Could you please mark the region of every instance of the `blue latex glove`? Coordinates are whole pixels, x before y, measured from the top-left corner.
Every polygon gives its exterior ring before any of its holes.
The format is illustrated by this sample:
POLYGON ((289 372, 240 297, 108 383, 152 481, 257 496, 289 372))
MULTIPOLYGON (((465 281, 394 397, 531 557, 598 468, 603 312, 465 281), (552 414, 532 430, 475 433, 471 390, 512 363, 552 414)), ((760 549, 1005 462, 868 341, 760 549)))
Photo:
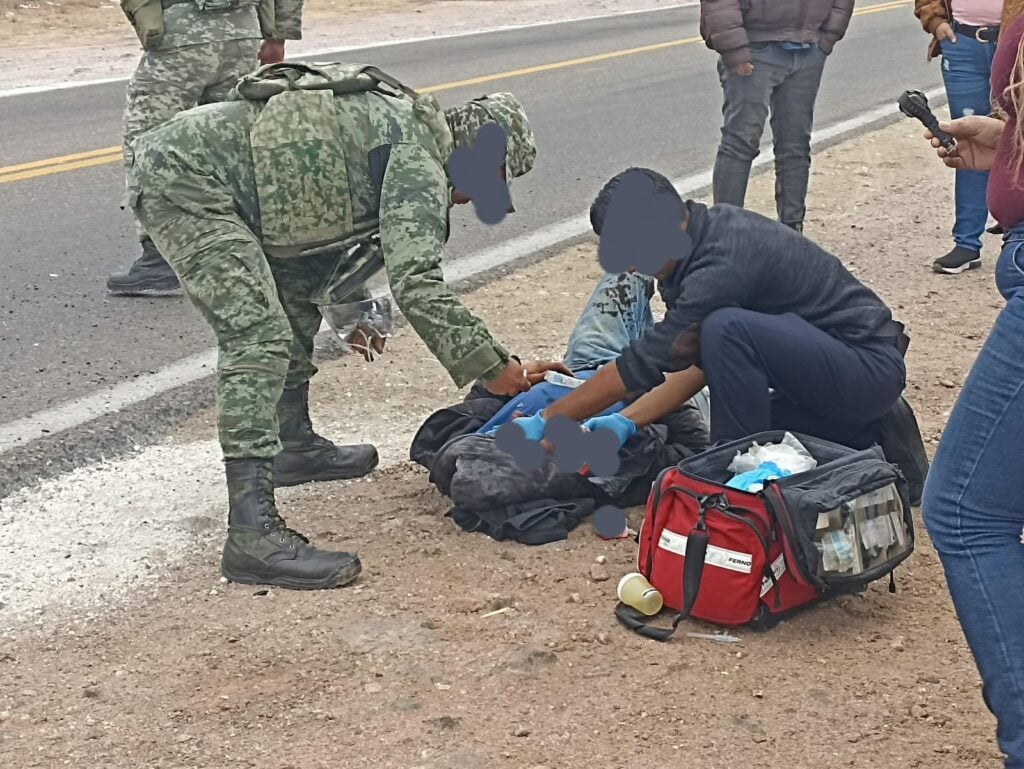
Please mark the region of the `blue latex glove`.
MULTIPOLYGON (((544 417, 539 412, 531 416, 518 418, 508 423, 518 425, 523 431, 527 440, 538 442, 543 439, 546 423, 544 417)), ((502 425, 498 425, 484 434, 492 437, 502 425)))
POLYGON ((583 427, 590 432, 599 429, 607 429, 612 431, 618 439, 620 448, 630 437, 636 433, 637 427, 633 421, 619 413, 610 414, 610 415, 594 417, 583 423, 583 427))

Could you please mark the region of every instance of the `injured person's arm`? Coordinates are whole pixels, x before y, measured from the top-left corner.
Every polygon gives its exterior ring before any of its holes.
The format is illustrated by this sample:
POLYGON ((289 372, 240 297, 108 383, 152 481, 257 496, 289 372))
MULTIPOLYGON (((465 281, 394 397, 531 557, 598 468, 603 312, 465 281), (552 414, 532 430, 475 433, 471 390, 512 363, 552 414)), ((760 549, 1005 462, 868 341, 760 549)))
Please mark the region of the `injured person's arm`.
POLYGON ((664 416, 680 408, 705 387, 705 378, 702 370, 694 366, 684 370, 667 374, 664 382, 639 398, 620 412, 623 416, 629 419, 639 428, 658 422, 664 416))

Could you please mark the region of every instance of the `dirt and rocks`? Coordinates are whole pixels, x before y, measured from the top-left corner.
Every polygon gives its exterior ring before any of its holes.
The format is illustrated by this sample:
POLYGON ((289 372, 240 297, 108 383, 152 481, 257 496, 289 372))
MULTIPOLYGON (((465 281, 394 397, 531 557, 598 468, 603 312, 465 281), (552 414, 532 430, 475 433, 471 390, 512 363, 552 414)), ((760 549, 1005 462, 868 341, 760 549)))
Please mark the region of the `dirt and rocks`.
MULTIPOLYGON (((378 439, 386 448, 384 468, 362 482, 324 484, 281 493, 281 508, 291 523, 327 546, 357 549, 367 568, 358 584, 335 592, 299 593, 222 584, 217 573, 223 514, 219 501, 191 511, 214 524, 175 534, 186 556, 158 570, 158 579, 82 618, 73 603, 54 607, 37 623, 13 625, 0 645, 0 763, 10 767, 343 767, 354 769, 552 769, 680 767, 699 769, 926 767, 930 769, 995 769, 994 722, 983 706, 978 678, 950 604, 938 560, 922 529, 919 551, 898 576, 899 592, 891 596, 882 585, 806 613, 765 634, 736 630, 740 643, 722 644, 681 637, 666 645, 645 641, 617 626, 612 614, 616 579, 632 567, 635 544, 599 540, 586 522, 565 542, 532 549, 459 532, 444 515, 447 503, 401 455, 419 420, 459 396, 420 342, 405 328, 374 365, 346 359, 326 363, 315 384, 316 418, 327 434, 378 439)), ((951 180, 910 125, 902 123, 833 148, 815 159, 807 234, 828 246, 888 300, 912 333, 909 394, 932 448, 963 379, 1001 303, 993 285, 991 243, 983 269, 952 279, 931 274, 928 264, 948 248, 949 206, 921 202, 951 200, 951 180)), ((467 300, 511 348, 525 356, 557 356, 598 272, 593 246, 583 245, 476 291, 467 300)), ((212 439, 212 414, 200 414, 175 439, 184 448, 212 439)), ((770 212, 770 175, 752 182, 751 207, 770 212)))

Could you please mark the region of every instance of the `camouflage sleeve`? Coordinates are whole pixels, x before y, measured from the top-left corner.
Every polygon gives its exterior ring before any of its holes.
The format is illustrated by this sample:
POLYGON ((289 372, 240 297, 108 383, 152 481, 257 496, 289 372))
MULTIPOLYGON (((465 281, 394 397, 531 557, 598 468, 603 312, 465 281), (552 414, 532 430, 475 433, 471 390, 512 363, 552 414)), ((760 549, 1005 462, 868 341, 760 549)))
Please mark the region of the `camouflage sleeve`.
POLYGON ((261 30, 264 38, 279 40, 301 40, 301 28, 303 4, 303 0, 260 0, 259 6, 261 30))
POLYGON ((441 257, 447 233, 448 187, 443 167, 420 145, 400 143, 392 146, 380 198, 380 239, 391 291, 399 307, 416 332, 460 388, 478 379, 488 380, 497 375, 509 360, 508 353, 491 337, 484 324, 466 308, 444 282, 441 266, 441 257))

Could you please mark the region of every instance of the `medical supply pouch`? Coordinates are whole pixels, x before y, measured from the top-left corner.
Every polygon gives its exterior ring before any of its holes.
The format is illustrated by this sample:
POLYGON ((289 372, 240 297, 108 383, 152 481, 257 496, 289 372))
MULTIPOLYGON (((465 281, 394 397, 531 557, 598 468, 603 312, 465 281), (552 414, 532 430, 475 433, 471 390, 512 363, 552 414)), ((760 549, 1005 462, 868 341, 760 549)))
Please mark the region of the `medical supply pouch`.
POLYGON ((615 614, 624 625, 649 638, 668 640, 681 621, 690 617, 725 627, 747 625, 764 630, 803 608, 837 594, 862 592, 868 584, 888 575, 894 593, 893 570, 914 551, 914 528, 906 481, 897 467, 887 462, 879 447, 859 451, 808 436, 796 435, 818 463, 814 469, 767 482, 762 490, 753 494, 725 486, 732 476, 727 469, 736 455, 745 452, 754 444, 779 443, 785 434, 781 431, 760 434, 711 449, 663 471, 652 487, 640 536, 637 568, 663 596, 665 606, 677 612, 669 629, 654 626, 635 610, 619 602, 615 614))

